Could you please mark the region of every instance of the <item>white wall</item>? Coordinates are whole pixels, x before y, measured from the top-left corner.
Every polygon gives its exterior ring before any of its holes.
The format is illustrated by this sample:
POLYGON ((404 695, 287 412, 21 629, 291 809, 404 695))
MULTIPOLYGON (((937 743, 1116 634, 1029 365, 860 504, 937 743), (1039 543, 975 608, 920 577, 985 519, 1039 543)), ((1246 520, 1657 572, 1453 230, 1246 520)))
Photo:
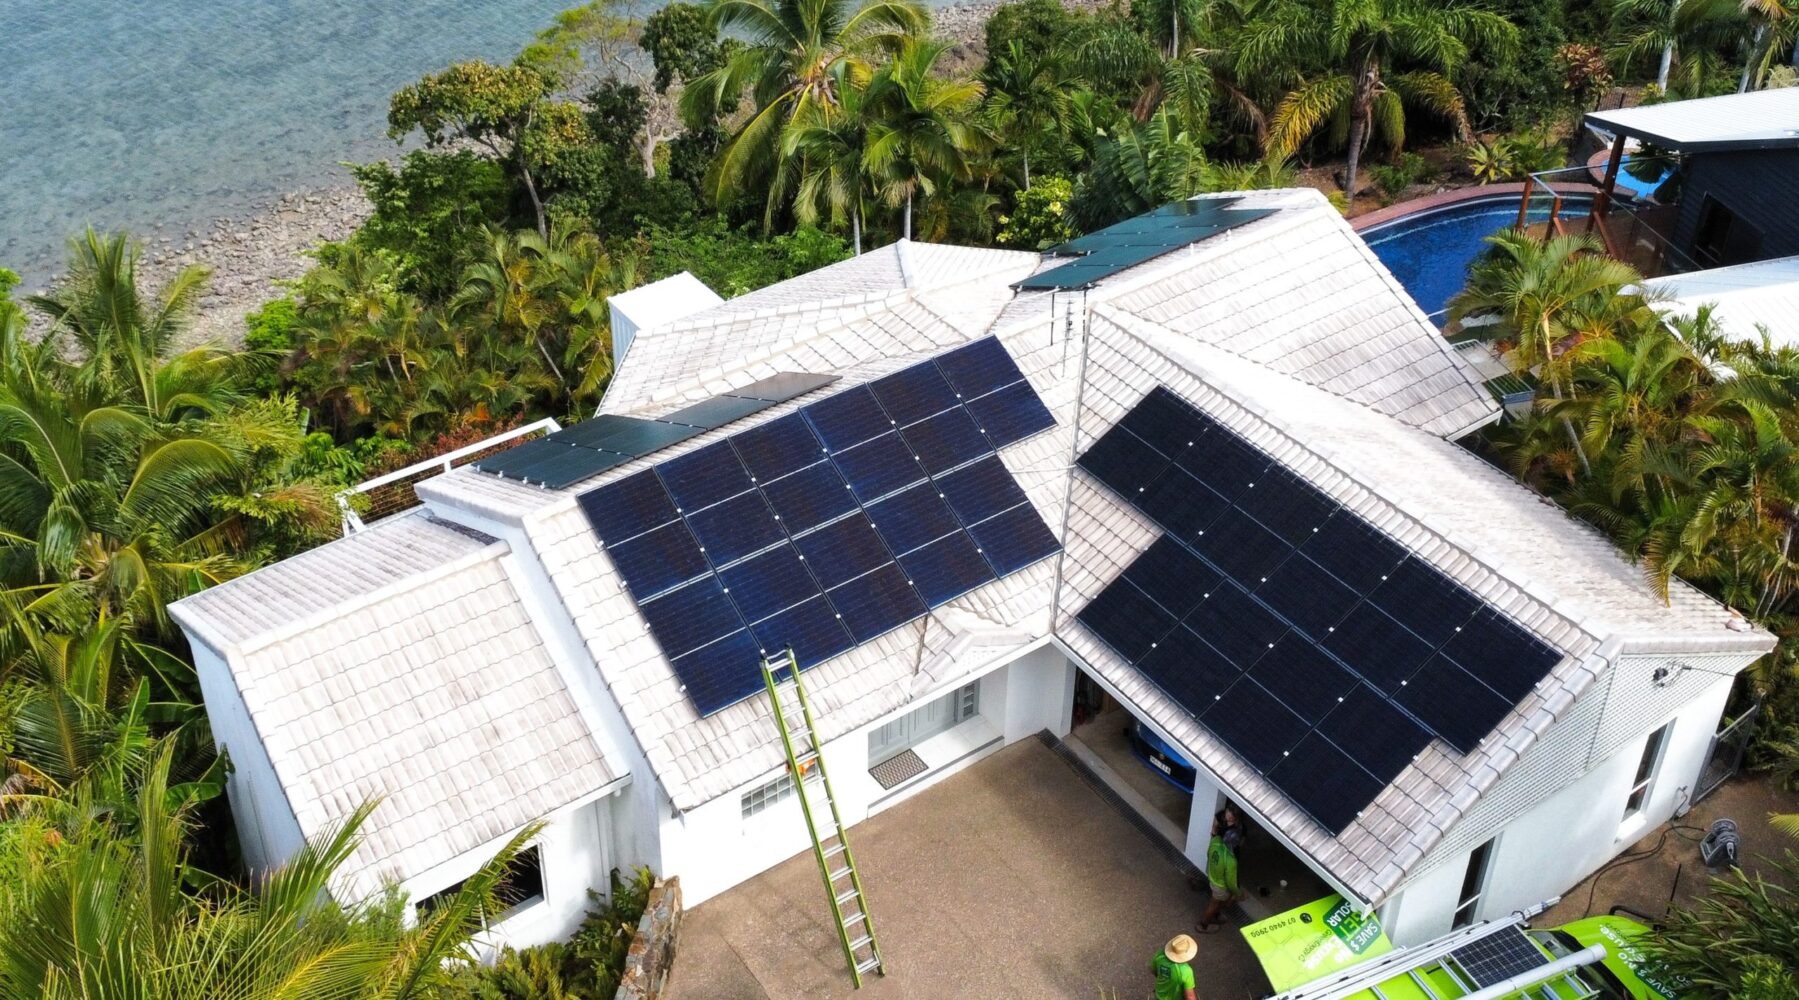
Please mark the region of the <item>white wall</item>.
MULTIPOLYGON (((1495 840, 1489 878, 1474 918, 1487 919, 1561 895, 1683 808, 1703 763, 1730 691, 1731 678, 1723 677, 1706 687, 1670 717, 1638 717, 1638 735, 1620 745, 1583 776, 1493 832, 1495 840), (1673 724, 1641 814, 1626 821, 1625 807, 1648 734, 1670 720, 1673 724)), ((1413 945, 1449 931, 1469 854, 1482 841, 1457 844, 1454 854, 1437 860, 1381 911, 1395 944, 1413 945)), ((1563 752, 1560 765, 1577 771, 1580 757, 1563 752)))
MULTIPOLYGON (((1000 748, 1048 728, 1059 736, 1068 733, 1073 693, 1074 667, 1056 648, 1041 646, 980 676, 979 715, 932 739, 938 752, 928 756, 923 744, 919 753, 944 763, 892 790, 883 789, 868 772, 868 733, 971 682, 963 677, 823 746, 823 756, 844 821, 852 826, 868 816, 899 803, 1000 748)), ((742 794, 777 778, 783 769, 775 769, 678 817, 664 807, 661 828, 661 850, 667 873, 681 876, 684 903, 692 907, 811 847, 798 798, 793 794, 747 819, 742 814, 742 794)))
POLYGON ((233 770, 226 783, 226 792, 246 864, 252 871, 262 871, 281 864, 302 847, 305 839, 223 656, 189 632, 190 645, 213 738, 218 751, 229 754, 233 770))
MULTIPOLYGON (((519 948, 568 938, 577 928, 593 903, 587 893, 591 888, 603 898, 609 893, 609 874, 615 864, 610 835, 614 804, 624 799, 621 794, 583 803, 552 815, 534 841, 541 853, 545 897, 495 923, 476 940, 487 959, 504 944, 519 948)), ((412 903, 447 888, 475 874, 511 838, 510 833, 407 880, 401 887, 412 903)))

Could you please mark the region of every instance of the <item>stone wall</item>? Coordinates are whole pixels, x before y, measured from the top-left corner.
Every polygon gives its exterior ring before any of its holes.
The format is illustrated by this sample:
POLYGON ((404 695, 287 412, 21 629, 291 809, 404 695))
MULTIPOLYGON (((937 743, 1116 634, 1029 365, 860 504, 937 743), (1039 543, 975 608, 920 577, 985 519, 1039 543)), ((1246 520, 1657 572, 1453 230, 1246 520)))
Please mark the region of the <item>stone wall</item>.
POLYGON ((678 877, 671 877, 654 884, 636 933, 629 948, 625 966, 614 1000, 657 1000, 662 994, 675 958, 679 927, 683 911, 678 877))

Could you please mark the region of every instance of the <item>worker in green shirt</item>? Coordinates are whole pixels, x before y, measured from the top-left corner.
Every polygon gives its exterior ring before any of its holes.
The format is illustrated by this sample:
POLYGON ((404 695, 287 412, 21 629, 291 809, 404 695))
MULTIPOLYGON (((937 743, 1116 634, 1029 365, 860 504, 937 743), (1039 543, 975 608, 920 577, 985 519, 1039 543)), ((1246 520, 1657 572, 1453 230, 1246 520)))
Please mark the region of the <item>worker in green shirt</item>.
POLYGON ((1197 946, 1193 937, 1183 934, 1173 938, 1152 959, 1150 966, 1154 979, 1153 1000, 1196 1000, 1194 972, 1189 964, 1196 954, 1197 946))
POLYGON ((1198 924, 1198 931, 1208 933, 1214 930, 1220 919, 1223 908, 1239 897, 1237 860, 1234 852, 1225 839, 1222 821, 1215 818, 1212 828, 1212 834, 1207 854, 1207 877, 1210 883, 1211 898, 1198 924))

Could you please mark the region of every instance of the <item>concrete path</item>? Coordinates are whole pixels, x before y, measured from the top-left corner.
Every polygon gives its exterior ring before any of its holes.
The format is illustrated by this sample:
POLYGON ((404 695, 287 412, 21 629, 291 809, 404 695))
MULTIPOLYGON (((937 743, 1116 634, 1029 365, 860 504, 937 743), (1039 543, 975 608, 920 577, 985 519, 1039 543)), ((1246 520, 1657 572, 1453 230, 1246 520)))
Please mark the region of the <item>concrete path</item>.
MULTIPOLYGON (((1067 765, 1036 740, 1025 740, 852 829, 851 838, 869 894, 890 974, 854 991, 829 919, 818 869, 809 854, 800 855, 687 913, 667 996, 672 1000, 699 1000, 815 997, 898 998, 1068 998, 1139 1000, 1149 992, 1148 959, 1171 935, 1191 931, 1204 901, 1135 827, 1086 786, 1067 765)), ((1233 926, 1199 939, 1199 994, 1207 1000, 1234 1000, 1264 995, 1267 986, 1253 956, 1233 926)))

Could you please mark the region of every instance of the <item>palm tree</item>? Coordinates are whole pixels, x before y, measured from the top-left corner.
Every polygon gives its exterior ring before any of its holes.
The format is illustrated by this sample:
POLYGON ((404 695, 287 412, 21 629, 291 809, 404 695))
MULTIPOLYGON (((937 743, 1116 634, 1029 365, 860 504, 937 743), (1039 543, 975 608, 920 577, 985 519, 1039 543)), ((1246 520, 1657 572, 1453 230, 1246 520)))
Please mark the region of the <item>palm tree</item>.
MULTIPOLYGON (((872 197, 872 179, 866 164, 869 125, 864 109, 867 81, 839 80, 836 86, 839 101, 835 107, 812 107, 791 122, 783 135, 783 157, 799 157, 799 181, 794 203, 796 218, 803 224, 815 224, 820 217, 828 217, 832 226, 851 225, 853 253, 861 255, 863 219, 872 197)), ((847 76, 851 67, 841 66, 837 71, 847 76)))
POLYGON ((874 54, 897 51, 905 39, 921 34, 929 22, 927 11, 914 0, 814 0, 710 0, 709 13, 714 28, 746 42, 723 66, 689 81, 681 95, 682 112, 691 124, 709 121, 747 90, 752 98, 751 110, 718 154, 707 176, 707 188, 715 203, 722 205, 751 190, 766 186, 765 225, 771 225, 794 183, 793 171, 780 154, 782 135, 789 122, 838 105, 837 87, 846 64, 862 74, 869 71, 867 59, 874 54))
MULTIPOLYGON (((1452 322, 1483 314, 1491 315, 1496 322, 1477 328, 1485 337, 1510 341, 1512 366, 1520 372, 1535 371, 1550 385, 1554 398, 1563 399, 1568 382, 1568 348, 1584 341, 1607 338, 1654 318, 1640 296, 1621 294, 1642 279, 1632 268, 1606 256, 1596 238, 1586 235, 1564 235, 1541 241, 1515 228, 1486 238, 1492 249, 1470 269, 1469 284, 1450 301, 1448 314, 1452 322)), ((1559 418, 1583 470, 1591 469, 1571 418, 1559 418)))
POLYGON ((137 284, 138 250, 125 233, 103 236, 90 229, 71 242, 69 274, 62 286, 50 294, 31 297, 28 302, 52 320, 51 338, 71 337, 78 361, 69 370, 71 389, 103 397, 164 423, 221 413, 245 398, 240 390, 250 358, 209 347, 184 347, 182 341, 200 298, 205 294, 207 271, 195 265, 179 270, 154 300, 146 301, 137 284))
POLYGON ((11 823, 0 867, 18 874, 0 885, 0 965, 0 995, 72 1000, 98 996, 153 997, 163 1000, 254 1000, 283 997, 401 1000, 428 996, 449 983, 445 963, 472 960, 468 940, 512 857, 538 829, 529 827, 512 840, 453 897, 412 927, 404 927, 383 900, 339 904, 329 894, 335 875, 349 857, 373 805, 367 804, 302 847, 288 863, 263 875, 254 888, 237 887, 196 868, 189 858, 196 799, 178 793, 168 782, 173 747, 165 742, 153 749, 132 804, 132 829, 120 827, 105 795, 86 782, 61 800, 37 802, 11 823))
POLYGON ((1656 80, 1657 88, 1668 91, 1671 72, 1683 49, 1702 50, 1731 42, 1737 37, 1743 11, 1738 0, 1614 0, 1614 21, 1619 26, 1620 36, 1613 46, 1612 59, 1627 64, 1651 56, 1659 58, 1656 80))
POLYGON ((1749 54, 1739 81, 1738 92, 1746 92, 1752 83, 1760 85, 1772 69, 1780 51, 1791 49, 1795 65, 1799 65, 1799 0, 1741 0, 1740 8, 1752 29, 1749 54))
POLYGON ((945 41, 908 40, 890 63, 871 78, 864 104, 869 120, 865 167, 880 180, 881 190, 889 204, 903 207, 902 237, 911 239, 913 202, 919 191, 930 196, 941 183, 967 178, 972 156, 986 145, 987 137, 975 116, 985 89, 978 81, 943 79, 935 65, 951 45, 945 41))
POLYGON ((1065 145, 1071 124, 1071 103, 1078 88, 1076 80, 1067 72, 1061 53, 1041 53, 1027 49, 1021 41, 1013 38, 1006 49, 984 68, 983 75, 988 93, 987 111, 994 133, 1003 139, 1005 147, 1017 150, 1021 161, 1023 189, 1031 187, 1031 154, 1034 147, 1045 146, 1059 150, 1065 145))
POLYGON ((1518 30, 1499 15, 1459 2, 1437 3, 1430 0, 1330 0, 1323 11, 1298 3, 1286 3, 1245 24, 1237 37, 1237 63, 1242 73, 1270 73, 1293 61, 1296 54, 1327 63, 1333 69, 1304 81, 1283 98, 1273 117, 1266 149, 1276 159, 1292 158, 1307 139, 1335 121, 1347 124, 1342 137, 1348 146, 1345 192, 1354 199, 1360 157, 1377 131, 1389 149, 1397 151, 1405 142, 1406 106, 1421 107, 1452 121, 1464 138, 1468 128, 1462 97, 1447 76, 1467 61, 1471 45, 1504 51, 1516 46, 1518 30), (1418 64, 1430 68, 1390 74, 1387 68, 1398 63, 1418 64))

